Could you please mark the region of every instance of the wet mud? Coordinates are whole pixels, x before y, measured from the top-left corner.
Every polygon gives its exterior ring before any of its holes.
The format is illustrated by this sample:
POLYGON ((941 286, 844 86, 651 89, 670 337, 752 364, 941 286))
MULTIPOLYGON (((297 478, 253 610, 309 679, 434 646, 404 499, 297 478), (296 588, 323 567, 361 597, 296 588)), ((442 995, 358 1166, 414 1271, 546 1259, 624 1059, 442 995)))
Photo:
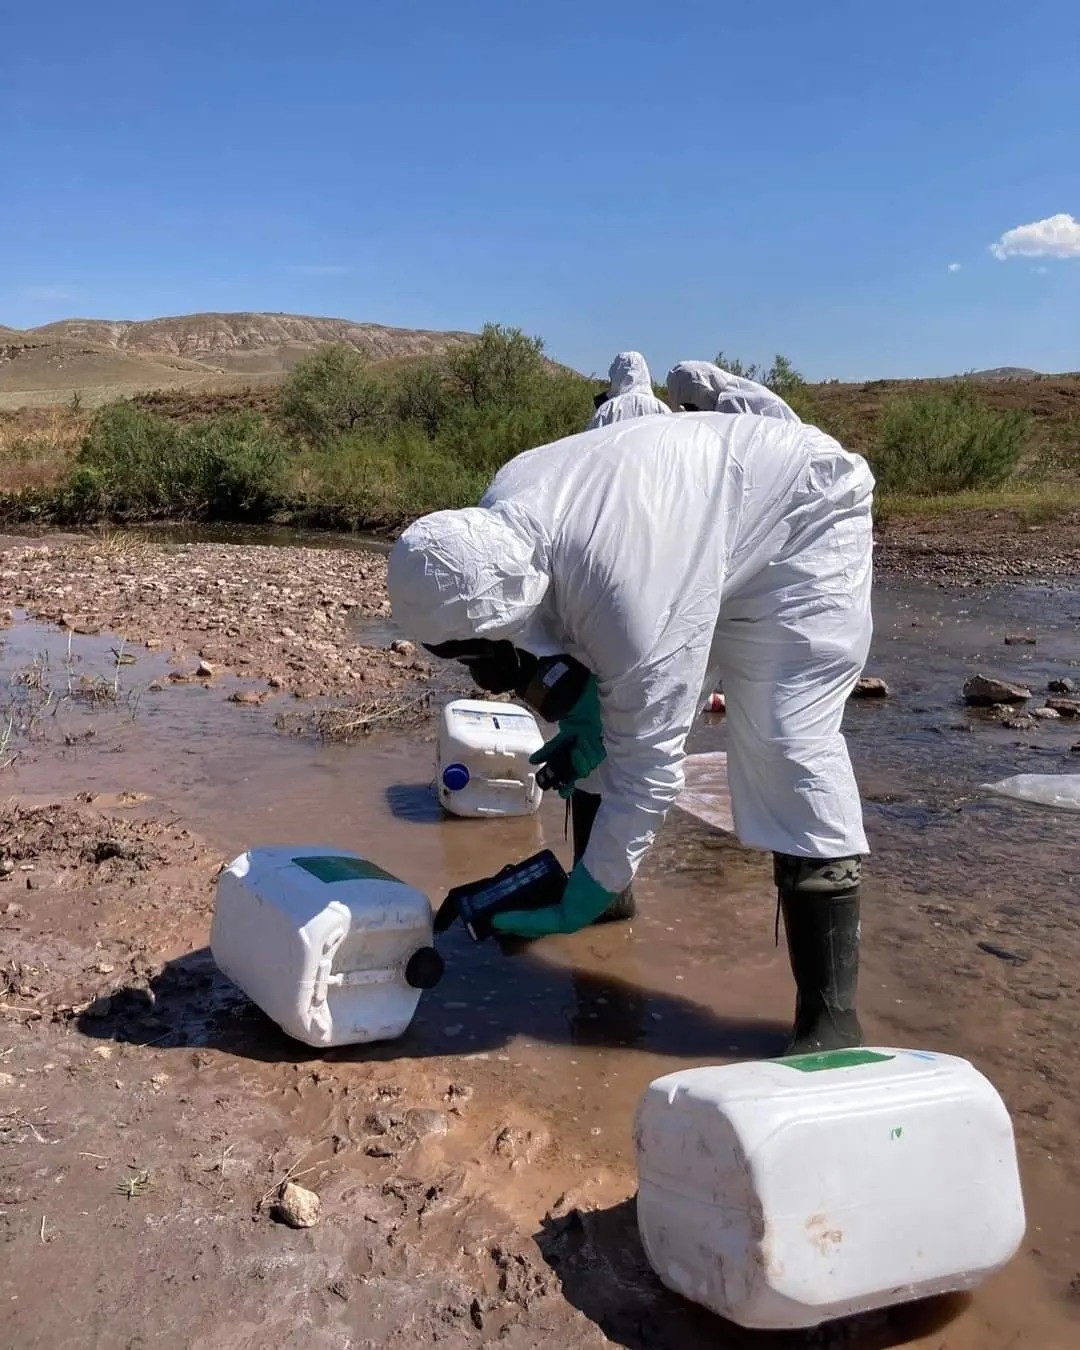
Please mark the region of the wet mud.
MULTIPOLYGON (((918 1347, 946 1350, 1071 1347, 1080 1333, 1080 1105, 1074 1044, 1079 953, 1077 817, 986 797, 979 784, 1017 771, 1069 772, 1077 730, 1050 719, 1021 734, 962 704, 960 684, 975 668, 1042 688, 1080 663, 1080 591, 1063 587, 1001 590, 889 582, 878 594, 878 634, 869 673, 887 679, 892 697, 850 705, 847 730, 866 798, 872 848, 864 921, 863 1019, 874 1042, 923 1046, 967 1055, 997 1084, 1014 1115, 1030 1219, 1022 1254, 978 1292, 788 1336, 743 1333, 666 1292, 649 1271, 636 1234, 631 1124, 637 1099, 650 1078, 678 1067, 771 1055, 782 1049, 793 996, 784 954, 775 947, 769 861, 676 810, 638 881, 638 918, 535 944, 474 945, 457 929, 441 944, 449 971, 398 1043, 317 1053, 289 1040, 217 973, 206 945, 219 866, 252 843, 317 842, 359 849, 432 896, 548 844, 569 855, 560 803, 525 821, 448 821, 432 798, 433 732, 375 734, 353 747, 280 733, 272 704, 238 708, 228 696, 244 679, 170 683, 168 651, 133 647, 135 663, 117 663, 115 636, 69 634, 18 615, 0 637, 0 685, 10 721, 0 794, 0 1331, 12 1347, 143 1346, 619 1345, 629 1347, 918 1347), (314 1229, 291 1230, 272 1218, 273 1195, 287 1175, 320 1194, 324 1218, 314 1229), (1035 646, 1004 645, 1018 631, 1035 636, 1035 646)), ((722 718, 700 727, 693 749, 724 749, 722 718)))

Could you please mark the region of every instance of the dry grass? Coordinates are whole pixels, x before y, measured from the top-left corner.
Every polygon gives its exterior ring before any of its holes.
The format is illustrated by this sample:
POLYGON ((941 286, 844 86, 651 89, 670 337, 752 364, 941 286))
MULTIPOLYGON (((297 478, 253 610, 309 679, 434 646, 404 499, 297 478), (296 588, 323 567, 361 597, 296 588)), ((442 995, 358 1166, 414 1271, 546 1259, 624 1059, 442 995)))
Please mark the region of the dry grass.
POLYGON ((16 412, 0 413, 0 493, 32 492, 56 487, 68 478, 74 457, 89 423, 89 414, 69 403, 64 406, 44 409, 23 409, 16 412))
POLYGON ((1062 519, 1080 510, 1080 483, 1045 482, 1006 484, 998 488, 922 497, 899 494, 879 497, 875 509, 876 518, 882 523, 910 520, 940 519, 972 513, 1000 512, 1014 515, 1021 525, 1041 525, 1062 519))

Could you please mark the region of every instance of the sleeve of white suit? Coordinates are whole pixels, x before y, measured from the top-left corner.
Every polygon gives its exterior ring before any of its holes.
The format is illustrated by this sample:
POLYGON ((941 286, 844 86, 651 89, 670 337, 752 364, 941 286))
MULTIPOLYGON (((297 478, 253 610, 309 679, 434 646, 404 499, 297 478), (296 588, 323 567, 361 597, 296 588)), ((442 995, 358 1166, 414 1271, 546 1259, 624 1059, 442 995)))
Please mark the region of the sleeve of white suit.
POLYGON ((628 885, 682 788, 685 741, 698 712, 699 693, 706 676, 713 625, 711 621, 689 635, 668 634, 660 651, 636 662, 619 662, 619 651, 626 653, 626 634, 619 634, 614 641, 605 641, 605 622, 597 626, 586 643, 591 668, 597 673, 606 758, 588 785, 602 797, 583 862, 590 875, 605 889, 617 894, 628 885))

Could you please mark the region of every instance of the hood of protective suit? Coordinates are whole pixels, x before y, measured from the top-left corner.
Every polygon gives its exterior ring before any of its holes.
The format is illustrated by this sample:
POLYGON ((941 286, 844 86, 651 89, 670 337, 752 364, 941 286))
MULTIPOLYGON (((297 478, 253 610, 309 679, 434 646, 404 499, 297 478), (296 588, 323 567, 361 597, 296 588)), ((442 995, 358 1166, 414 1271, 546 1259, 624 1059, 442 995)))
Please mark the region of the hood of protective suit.
POLYGON ((540 541, 524 520, 496 509, 471 508, 433 513, 418 520, 399 537, 390 555, 388 581, 394 621, 412 638, 427 645, 478 638, 506 639, 537 629, 536 617, 550 585, 540 541))
POLYGON ((652 394, 652 384, 650 372, 644 357, 638 352, 631 351, 617 354, 611 364, 609 371, 609 395, 613 397, 638 390, 652 394))
POLYGON ((683 361, 674 366, 666 377, 669 400, 676 410, 687 404, 700 411, 713 411, 731 413, 749 413, 795 422, 801 421, 797 415, 783 399, 763 385, 747 378, 735 375, 710 362, 698 361, 683 361))

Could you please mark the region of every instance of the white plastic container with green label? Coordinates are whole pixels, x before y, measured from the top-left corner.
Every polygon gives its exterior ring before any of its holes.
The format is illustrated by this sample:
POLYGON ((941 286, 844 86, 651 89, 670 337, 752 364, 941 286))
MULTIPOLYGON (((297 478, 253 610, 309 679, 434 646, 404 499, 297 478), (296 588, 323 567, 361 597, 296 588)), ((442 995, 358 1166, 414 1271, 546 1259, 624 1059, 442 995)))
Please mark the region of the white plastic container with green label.
POLYGON ((441 717, 437 751, 437 788, 440 804, 449 814, 467 817, 502 817, 531 815, 539 809, 543 794, 535 781, 535 770, 528 758, 545 743, 533 713, 527 709, 502 702, 462 699, 447 703, 441 717))
POLYGON ((835 1318, 946 1292, 971 1289, 1011 1259, 1024 1236, 1025 1220, 1012 1125, 1002 1100, 989 1081, 964 1059, 921 1051, 868 1049, 676 1072, 653 1081, 639 1105, 634 1132, 640 1181, 636 1214, 648 1261, 665 1285, 743 1327, 764 1329, 807 1328, 835 1318))
POLYGON ((289 1035, 309 1045, 319 1047, 387 1040, 401 1036, 410 1024, 423 989, 432 987, 442 975, 442 962, 432 945, 432 913, 428 897, 359 855, 331 848, 275 846, 252 849, 236 858, 219 879, 211 937, 211 951, 220 969, 289 1035))

